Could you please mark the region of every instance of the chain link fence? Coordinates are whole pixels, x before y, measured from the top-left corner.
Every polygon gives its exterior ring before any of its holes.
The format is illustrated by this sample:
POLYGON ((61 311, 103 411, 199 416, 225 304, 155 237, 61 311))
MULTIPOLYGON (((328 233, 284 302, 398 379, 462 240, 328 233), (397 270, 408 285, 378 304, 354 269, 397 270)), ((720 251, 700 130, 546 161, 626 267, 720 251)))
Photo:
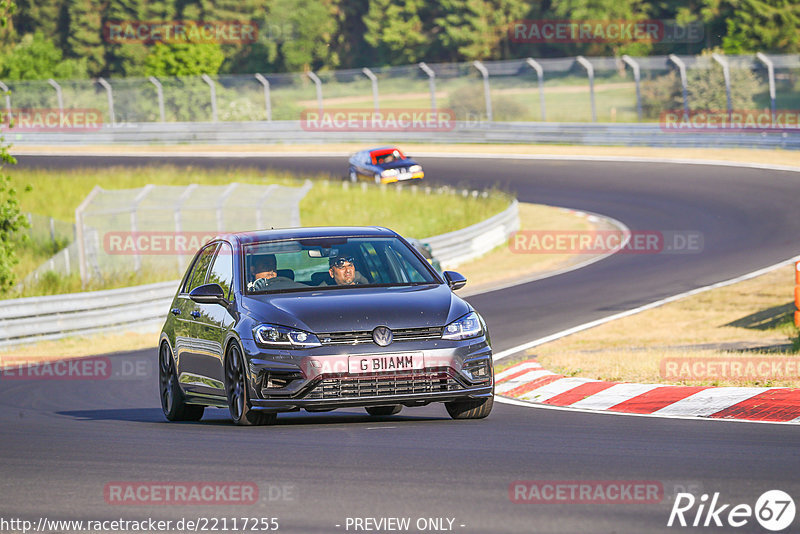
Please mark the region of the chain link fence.
POLYGON ((176 278, 182 274, 195 251, 216 234, 274 227, 292 227, 301 225, 299 204, 312 185, 308 180, 302 187, 232 183, 225 186, 147 186, 138 189, 108 190, 96 187, 77 210, 75 225, 35 215, 30 216, 35 222, 30 231, 38 242, 46 241, 49 224, 53 229, 54 250, 60 250, 25 278, 23 284, 34 282, 50 271, 67 276, 79 272, 82 280, 98 279, 105 280, 131 272, 157 272, 176 278))
POLYGON ((743 83, 735 71, 747 71, 756 82, 753 94, 755 109, 800 109, 800 55, 760 55, 712 56, 578 57, 415 65, 300 73, 267 74, 67 81, 5 81, 11 92, 5 104, 11 108, 96 109, 102 113, 104 126, 156 122, 299 121, 305 111, 349 109, 452 109, 459 121, 637 122, 658 121, 658 109, 685 105, 688 95, 706 88, 693 86, 692 71, 726 71, 727 92, 736 94, 736 83, 743 83), (688 90, 675 102, 659 85, 669 85, 668 75, 688 90))

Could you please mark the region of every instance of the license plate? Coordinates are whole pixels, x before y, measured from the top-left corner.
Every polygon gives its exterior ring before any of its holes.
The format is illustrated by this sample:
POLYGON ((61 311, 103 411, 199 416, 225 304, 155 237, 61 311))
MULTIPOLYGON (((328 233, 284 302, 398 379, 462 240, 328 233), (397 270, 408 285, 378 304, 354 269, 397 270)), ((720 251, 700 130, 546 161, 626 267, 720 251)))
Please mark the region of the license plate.
POLYGON ((408 353, 404 354, 368 355, 348 356, 349 372, 352 374, 377 373, 392 371, 404 371, 420 369, 424 369, 424 361, 423 354, 419 353, 408 353))
POLYGON ((399 173, 398 176, 398 180, 406 180, 411 179, 413 175, 409 172, 404 172, 406 173, 399 173))

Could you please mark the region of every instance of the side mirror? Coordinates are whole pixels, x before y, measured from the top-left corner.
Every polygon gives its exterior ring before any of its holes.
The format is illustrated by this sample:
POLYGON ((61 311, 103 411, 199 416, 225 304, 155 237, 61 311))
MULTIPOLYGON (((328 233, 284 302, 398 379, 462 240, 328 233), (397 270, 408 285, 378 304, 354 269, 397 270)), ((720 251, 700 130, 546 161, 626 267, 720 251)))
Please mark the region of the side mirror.
POLYGON ((222 288, 219 284, 213 283, 202 285, 195 288, 190 292, 189 297, 195 302, 203 304, 223 304, 226 302, 224 293, 222 288))
POLYGON ((459 273, 454 271, 444 271, 443 274, 448 285, 452 290, 457 290, 465 286, 467 281, 465 277, 459 273))

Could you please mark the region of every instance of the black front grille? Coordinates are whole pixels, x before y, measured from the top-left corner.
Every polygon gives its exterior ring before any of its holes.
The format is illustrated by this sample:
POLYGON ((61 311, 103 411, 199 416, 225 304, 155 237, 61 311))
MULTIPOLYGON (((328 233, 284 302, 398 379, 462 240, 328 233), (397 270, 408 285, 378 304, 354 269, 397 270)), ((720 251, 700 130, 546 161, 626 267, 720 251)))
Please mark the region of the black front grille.
POLYGON ((400 373, 392 375, 326 378, 321 381, 306 395, 306 399, 329 399, 352 398, 392 395, 419 394, 425 393, 455 391, 464 388, 446 371, 421 371, 412 373, 400 373))
MULTIPOLYGON (((372 331, 356 331, 354 332, 338 332, 317 334, 323 345, 373 343, 372 331)), ((403 341, 428 340, 440 339, 443 331, 443 327, 424 327, 422 328, 409 328, 392 330, 394 342, 403 341)))

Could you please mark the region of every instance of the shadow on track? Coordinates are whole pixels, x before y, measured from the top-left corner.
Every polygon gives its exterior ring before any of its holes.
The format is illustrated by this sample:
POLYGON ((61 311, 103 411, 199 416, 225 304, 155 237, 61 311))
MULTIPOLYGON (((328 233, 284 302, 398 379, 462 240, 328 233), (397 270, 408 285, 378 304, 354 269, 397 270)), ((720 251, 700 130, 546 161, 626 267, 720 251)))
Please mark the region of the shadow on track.
MULTIPOLYGON (((139 408, 137 409, 109 409, 65 411, 55 412, 59 415, 70 417, 82 421, 121 421, 147 423, 156 423, 209 426, 233 426, 233 422, 225 410, 207 410, 202 420, 197 422, 167 422, 159 408, 139 408)), ((279 415, 275 424, 269 426, 295 426, 349 424, 380 424, 410 422, 416 422, 450 420, 450 417, 432 416, 421 416, 403 415, 379 417, 353 412, 329 413, 322 414, 318 413, 293 413, 279 415)))

